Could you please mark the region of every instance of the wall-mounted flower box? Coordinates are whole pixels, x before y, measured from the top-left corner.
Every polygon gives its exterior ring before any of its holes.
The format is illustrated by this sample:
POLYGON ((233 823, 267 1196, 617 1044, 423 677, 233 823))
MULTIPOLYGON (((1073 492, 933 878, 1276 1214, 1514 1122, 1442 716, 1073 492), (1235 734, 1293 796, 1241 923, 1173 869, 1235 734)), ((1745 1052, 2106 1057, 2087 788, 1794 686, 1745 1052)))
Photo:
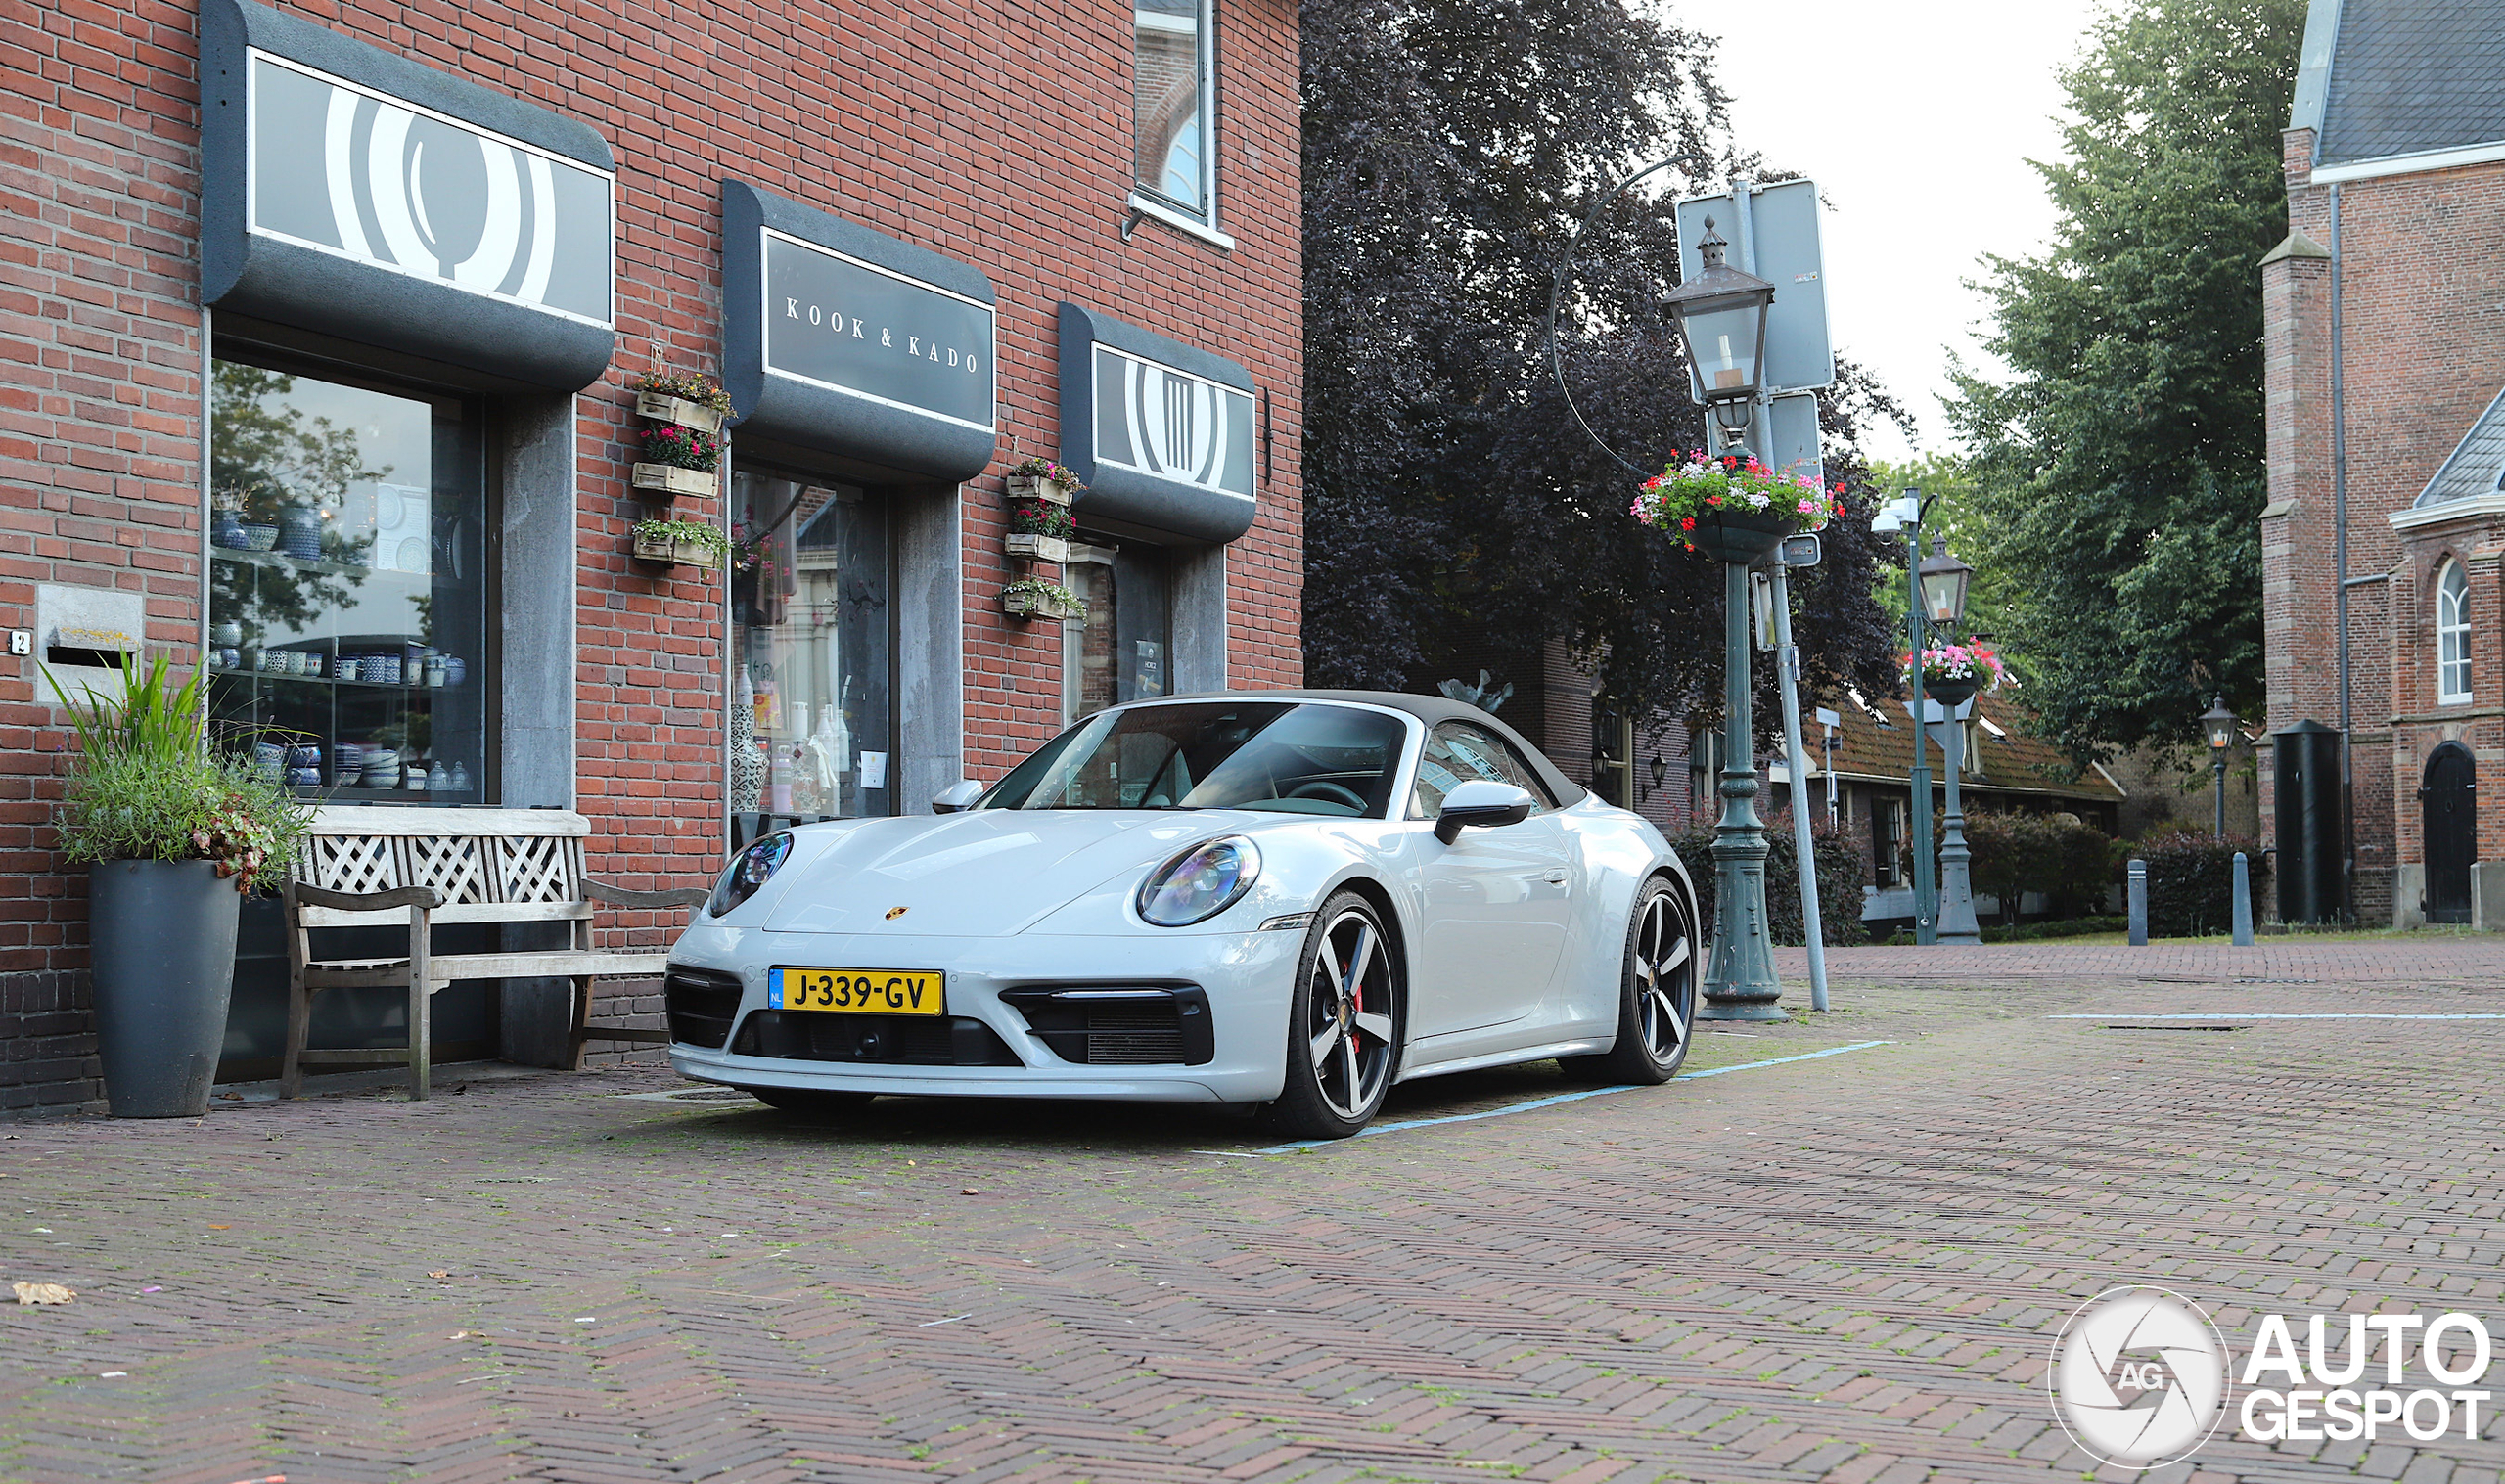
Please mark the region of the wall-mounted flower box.
POLYGON ((702 497, 718 493, 719 477, 715 472, 686 469, 664 464, 639 462, 633 466, 632 482, 634 488, 671 498, 683 495, 702 497))
POLYGON ((728 548, 727 539, 719 529, 700 522, 646 520, 638 522, 633 530, 633 555, 637 561, 663 566, 690 566, 717 570, 723 563, 728 548))
POLYGON ((1016 618, 1059 620, 1084 619, 1088 606, 1067 587, 1044 579, 1029 577, 1012 582, 1002 593, 1003 611, 1016 618))
POLYGON ((1008 479, 1009 496, 1014 500, 1039 500, 1056 506, 1067 507, 1071 505, 1076 489, 1039 476, 1013 474, 1008 479))
POLYGON ((1065 564, 1070 560, 1070 542, 1061 538, 1037 534, 1012 533, 1005 537, 1006 553, 1013 557, 1065 564))
POLYGON ((660 391, 645 390, 638 393, 637 415, 657 422, 681 426, 703 432, 718 432, 723 426, 724 415, 714 407, 660 391))

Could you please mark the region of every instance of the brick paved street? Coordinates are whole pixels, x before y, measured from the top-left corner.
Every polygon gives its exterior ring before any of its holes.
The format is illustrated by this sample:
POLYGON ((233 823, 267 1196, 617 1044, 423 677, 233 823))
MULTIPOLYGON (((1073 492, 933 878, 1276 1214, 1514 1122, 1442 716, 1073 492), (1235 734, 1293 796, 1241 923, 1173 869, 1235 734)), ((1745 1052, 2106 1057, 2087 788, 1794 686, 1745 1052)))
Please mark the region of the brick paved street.
MULTIPOLYGON (((1701 1039, 1701 1071, 1875 1040, 1888 1044, 1497 1117, 1408 1128, 1299 1154, 1243 1157, 1275 1142, 1227 1115, 1184 1110, 888 1103, 849 1127, 797 1126, 737 1096, 674 1102, 659 1069, 490 1079, 448 1069, 429 1105, 376 1093, 225 1105, 205 1121, 0 1123, 0 1277, 72 1285, 72 1306, 0 1309, 0 1478, 33 1480, 1938 1480, 2102 1477, 2052 1420, 2042 1377, 2050 1338, 2079 1302, 2117 1282, 2160 1282, 2198 1301, 2239 1346, 2261 1311, 2469 1309, 2505 1334, 2505 1110, 2496 1090, 2505 1020, 2229 1020, 2236 1013, 2505 1013, 2488 939, 2437 938, 2221 947, 1840 953, 1834 1014, 1701 1039)), ((2265 1445, 2233 1440, 2233 1427, 2161 1479, 2496 1481, 2505 1457, 2497 1438, 2265 1445)), ((1479 1111, 1567 1090, 1549 1067, 1407 1089, 1389 1122, 1479 1111)))

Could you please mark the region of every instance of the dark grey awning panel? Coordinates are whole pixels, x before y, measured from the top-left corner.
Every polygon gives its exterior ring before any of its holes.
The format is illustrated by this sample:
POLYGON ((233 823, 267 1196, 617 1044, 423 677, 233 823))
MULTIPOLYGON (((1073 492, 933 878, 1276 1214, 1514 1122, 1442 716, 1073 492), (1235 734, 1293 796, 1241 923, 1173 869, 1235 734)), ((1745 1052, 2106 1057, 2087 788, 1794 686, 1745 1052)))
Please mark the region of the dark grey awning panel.
POLYGON ((971 265, 734 180, 722 182, 724 291, 724 378, 740 431, 938 481, 967 480, 989 466, 996 442, 996 297, 988 278, 971 265))
POLYGON ((614 352, 615 157, 592 127, 248 0, 203 0, 203 301, 260 319, 569 391, 602 376, 614 352))
POLYGON ((1195 543, 1229 543, 1250 528, 1256 511, 1257 386, 1250 373, 1238 363, 1065 301, 1059 307, 1061 392, 1061 458, 1089 487, 1075 502, 1078 516, 1195 543))

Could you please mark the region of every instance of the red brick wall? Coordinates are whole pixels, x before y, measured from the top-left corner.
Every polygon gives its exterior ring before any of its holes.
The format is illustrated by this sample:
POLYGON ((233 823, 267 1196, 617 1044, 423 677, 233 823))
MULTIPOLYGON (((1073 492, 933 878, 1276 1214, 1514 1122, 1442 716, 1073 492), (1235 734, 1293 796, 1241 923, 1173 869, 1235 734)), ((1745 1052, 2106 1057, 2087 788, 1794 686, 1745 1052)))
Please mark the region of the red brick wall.
MULTIPOLYGON (((322 24, 593 124, 618 156, 618 352, 611 372, 578 400, 578 793, 596 829, 594 871, 639 885, 701 883, 720 858, 722 627, 718 584, 645 576, 627 561, 631 401, 623 386, 658 347, 680 366, 719 369, 718 179, 727 173, 978 265, 998 288, 1002 452, 1057 448, 1057 302, 1066 297, 1244 362, 1262 387, 1261 516, 1230 553, 1230 676, 1241 688, 1299 684, 1301 300, 1297 8, 1288 0, 1219 0, 1219 198, 1233 251, 1148 221, 1125 244, 1117 233, 1131 177, 1131 22, 1126 8, 1063 2, 1010 8, 960 0, 904 6, 854 0, 788 9, 535 0, 495 7, 327 0, 284 7, 322 24)), ((30 627, 36 582, 104 584, 149 594, 149 641, 189 654, 199 636, 196 14, 193 5, 35 0, 0 14, 0 625, 30 627)), ((26 660, 0 660, 0 974, 81 967, 81 885, 57 871, 47 825, 61 742, 26 660)), ((999 612, 1002 477, 996 469, 966 487, 967 754, 973 775, 993 778, 1059 724, 1060 640, 1052 626, 1017 627, 999 612)), ((715 500, 681 500, 682 516, 720 520, 715 500)))
MULTIPOLYGON (((2495 328, 2495 263, 2505 251, 2505 166, 2495 163, 2346 182, 2340 187, 2348 573, 2391 578, 2350 589, 2352 769, 2359 920, 2391 922, 2395 868, 2417 862, 2416 789, 2427 753, 2442 732, 2396 720, 2435 706, 2428 564, 2411 565, 2387 517, 2409 506, 2505 381, 2505 338, 2495 328)), ((2331 264, 2320 259, 2284 259, 2263 270, 2271 510, 2262 522, 2269 731, 2305 719, 2339 723, 2330 369, 2331 264)), ((2285 136, 2292 228, 2327 247, 2332 242, 2330 188, 2311 181, 2309 130, 2285 136)), ((2497 609, 2489 598, 2473 663, 2499 673, 2497 609)), ((2268 753, 2264 748, 2262 803, 2264 833, 2274 828, 2268 753)), ((2481 757, 2482 779, 2497 753, 2481 757)))

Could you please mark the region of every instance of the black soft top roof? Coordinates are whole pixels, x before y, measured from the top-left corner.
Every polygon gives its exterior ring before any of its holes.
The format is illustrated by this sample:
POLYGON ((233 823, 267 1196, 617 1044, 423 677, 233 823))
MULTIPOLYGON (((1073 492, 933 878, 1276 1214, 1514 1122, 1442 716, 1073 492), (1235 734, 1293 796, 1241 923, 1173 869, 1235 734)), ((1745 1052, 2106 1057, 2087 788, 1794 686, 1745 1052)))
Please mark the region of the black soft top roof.
POLYGON ((1195 694, 1155 698, 1174 701, 1243 699, 1362 703, 1407 712, 1431 727, 1448 720, 1466 720, 1494 732, 1517 747, 1535 770, 1562 806, 1581 801, 1587 791, 1559 770, 1546 754, 1502 721, 1479 707, 1443 697, 1406 693, 1336 690, 1270 690, 1195 694))

